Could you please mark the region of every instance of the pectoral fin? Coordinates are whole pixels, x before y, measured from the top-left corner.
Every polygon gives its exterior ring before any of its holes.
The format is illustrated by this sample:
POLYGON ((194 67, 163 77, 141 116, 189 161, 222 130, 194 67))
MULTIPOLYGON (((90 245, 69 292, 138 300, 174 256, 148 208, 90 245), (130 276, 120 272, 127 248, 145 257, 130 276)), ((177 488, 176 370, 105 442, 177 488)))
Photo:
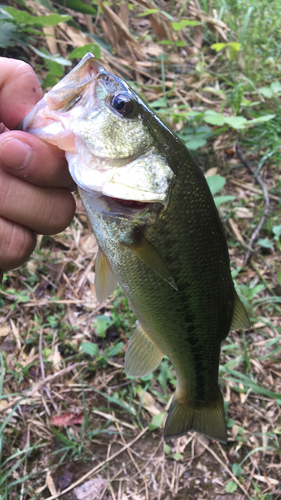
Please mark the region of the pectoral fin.
POLYGON ((231 325, 230 330, 243 329, 247 329, 251 327, 251 324, 246 311, 235 290, 234 303, 233 316, 231 325))
POLYGON ((136 328, 130 340, 125 357, 125 369, 128 374, 135 377, 139 376, 140 377, 144 376, 153 371, 160 363, 164 355, 150 339, 141 327, 137 321, 136 328))
POLYGON ((132 243, 123 242, 132 252, 138 256, 140 260, 141 260, 157 274, 163 279, 167 282, 176 290, 178 290, 177 286, 171 274, 165 261, 160 254, 153 244, 148 241, 142 234, 139 230, 136 229, 134 234, 132 243))
POLYGON ((99 248, 95 263, 95 280, 94 284, 95 284, 97 300, 101 303, 109 297, 114 291, 117 285, 117 281, 113 273, 110 265, 107 258, 103 252, 99 248))

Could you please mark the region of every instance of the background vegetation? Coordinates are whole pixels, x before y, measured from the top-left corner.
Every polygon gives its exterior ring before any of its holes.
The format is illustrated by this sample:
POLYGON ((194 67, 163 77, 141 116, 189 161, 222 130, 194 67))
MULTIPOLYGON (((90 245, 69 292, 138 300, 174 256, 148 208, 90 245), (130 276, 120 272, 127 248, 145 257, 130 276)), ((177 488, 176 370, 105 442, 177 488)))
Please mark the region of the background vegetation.
POLYGON ((55 499, 198 499, 241 499, 276 500, 281 498, 280 434, 281 338, 280 316, 281 300, 280 110, 281 22, 279 0, 128 0, 82 2, 77 0, 8 1, 0 6, 0 55, 24 59, 33 66, 45 89, 50 88, 89 50, 102 59, 105 67, 128 80, 190 148, 205 172, 225 224, 234 279, 252 322, 251 331, 231 333, 222 346, 220 382, 225 398, 229 443, 226 447, 194 434, 164 444, 162 427, 176 381, 171 365, 166 358, 153 374, 137 381, 125 376, 123 368, 124 356, 134 318, 121 291, 117 290, 112 298, 101 305, 97 303, 93 284, 96 244, 79 198, 75 220, 66 231, 53 237, 39 237, 36 251, 25 266, 6 274, 1 291, 0 345, 1 349, 0 396, 0 500, 55 499))

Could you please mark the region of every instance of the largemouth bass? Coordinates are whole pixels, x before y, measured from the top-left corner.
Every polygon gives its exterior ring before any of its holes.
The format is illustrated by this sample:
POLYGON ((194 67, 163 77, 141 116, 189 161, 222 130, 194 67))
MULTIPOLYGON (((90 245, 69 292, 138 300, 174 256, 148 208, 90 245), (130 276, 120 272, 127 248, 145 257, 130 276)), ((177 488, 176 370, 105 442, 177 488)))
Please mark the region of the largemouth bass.
POLYGON ((166 354, 176 370, 178 384, 168 415, 164 432, 166 439, 179 437, 192 430, 225 443, 227 438, 222 395, 218 383, 219 356, 221 344, 231 329, 246 328, 250 326, 248 317, 235 291, 231 275, 227 244, 220 218, 203 174, 185 146, 124 81, 109 73, 89 52, 70 73, 54 86, 24 119, 22 125, 23 129, 64 150, 71 174, 77 185, 99 246, 95 268, 97 297, 100 302, 112 293, 118 281, 129 300, 138 320, 126 353, 125 368, 129 375, 141 377, 153 371, 166 354))

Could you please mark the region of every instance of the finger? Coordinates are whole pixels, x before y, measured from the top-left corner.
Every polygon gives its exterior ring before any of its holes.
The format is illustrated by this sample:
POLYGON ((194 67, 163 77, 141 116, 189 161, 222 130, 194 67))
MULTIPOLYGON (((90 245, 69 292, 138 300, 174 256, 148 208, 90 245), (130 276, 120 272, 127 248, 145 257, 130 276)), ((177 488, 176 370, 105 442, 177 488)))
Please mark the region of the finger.
POLYGON ((43 96, 43 93, 38 79, 31 66, 22 61, 8 58, 0 58, 1 69, 0 78, 0 121, 4 122, 7 127, 11 129, 15 128, 19 123, 33 107, 43 96))
POLYGON ((69 225, 75 212, 75 200, 68 190, 60 188, 53 188, 36 186, 15 177, 0 169, 0 216, 27 227, 38 233, 45 234, 54 234, 63 230, 69 225))
POLYGON ((29 182, 40 186, 59 187, 64 187, 71 190, 75 190, 76 186, 69 173, 65 156, 63 151, 52 145, 46 143, 28 133, 20 131, 8 131, 0 135, 0 167, 10 173, 29 182))
MULTIPOLYGON (((0 266, 1 270, 7 270, 16 268, 25 262, 34 250, 36 243, 36 238, 35 233, 27 228, 0 217, 0 266)), ((0 283, 3 276, 0 271, 0 283)))

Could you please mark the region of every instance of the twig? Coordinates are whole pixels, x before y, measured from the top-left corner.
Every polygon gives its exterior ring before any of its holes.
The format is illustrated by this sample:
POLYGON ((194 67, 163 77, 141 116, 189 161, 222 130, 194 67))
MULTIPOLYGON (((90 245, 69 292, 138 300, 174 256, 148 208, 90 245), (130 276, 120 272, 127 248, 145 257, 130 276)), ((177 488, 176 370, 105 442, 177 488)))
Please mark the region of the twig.
POLYGON ((264 284, 267 289, 272 296, 274 296, 275 295, 267 281, 261 273, 257 266, 251 258, 251 265, 255 271, 258 275, 261 280, 264 284))
MULTIPOLYGON (((259 189, 251 185, 237 181, 237 180, 231 178, 231 179, 228 180, 233 184, 241 188, 245 191, 248 191, 257 194, 261 195, 262 193, 263 192, 259 189)), ((274 195, 270 193, 268 194, 269 198, 275 201, 279 202, 280 197, 274 195)))
POLYGON ((89 477, 96 472, 101 468, 107 463, 112 460, 125 451, 129 448, 137 441, 147 432, 148 428, 149 427, 146 427, 131 441, 122 448, 117 452, 107 458, 102 462, 89 471, 83 476, 74 483, 64 490, 57 494, 47 498, 46 500, 54 500, 61 497, 62 496, 77 486, 82 483, 89 477))
MULTIPOLYGON (((147 483, 145 476, 141 473, 140 469, 136 461, 133 456, 131 451, 129 447, 127 450, 126 450, 128 454, 138 473, 138 477, 142 477, 141 478, 145 487, 145 496, 146 500, 149 500, 148 488, 147 483)), ((123 443, 125 445, 127 444, 125 439, 122 433, 119 425, 116 419, 115 424, 120 436, 123 443)))
MULTIPOLYGON (((45 380, 45 372, 43 356, 42 351, 43 334, 43 330, 41 327, 39 337, 39 355, 41 374, 42 380, 45 380)), ((50 417, 50 412, 47 404, 45 400, 43 392, 46 387, 47 386, 43 386, 42 388, 41 397, 45 410, 48 416, 50 417)))
MULTIPOLYGON (((84 362, 78 362, 63 369, 58 372, 47 377, 43 380, 36 384, 26 392, 23 396, 19 396, 17 397, 12 401, 7 406, 0 408, 0 414, 6 411, 18 403, 21 403, 26 399, 31 397, 36 393, 41 390, 42 387, 47 383, 55 379, 60 376, 64 375, 79 366, 86 366, 88 362, 82 361, 84 362)), ((9 398, 9 394, 5 394, 5 399, 9 398)))
MULTIPOLYGON (((265 201, 265 207, 262 216, 258 225, 252 234, 249 243, 249 247, 245 256, 244 265, 247 264, 251 254, 253 251, 252 246, 254 242, 257 238, 262 227, 269 212, 270 204, 268 192, 267 188, 265 184, 262 180, 259 174, 256 175, 256 179, 261 188, 262 188, 265 201)), ((244 156, 240 146, 237 142, 236 149, 237 155, 244 164, 250 171, 255 177, 255 173, 256 174, 255 170, 252 166, 244 156)))
POLYGON ((249 500, 250 498, 250 497, 247 491, 239 481, 237 478, 231 471, 227 466, 213 450, 202 440, 198 436, 198 440, 205 448, 205 449, 209 451, 220 464, 226 471, 229 475, 231 478, 243 492, 247 497, 249 500))

